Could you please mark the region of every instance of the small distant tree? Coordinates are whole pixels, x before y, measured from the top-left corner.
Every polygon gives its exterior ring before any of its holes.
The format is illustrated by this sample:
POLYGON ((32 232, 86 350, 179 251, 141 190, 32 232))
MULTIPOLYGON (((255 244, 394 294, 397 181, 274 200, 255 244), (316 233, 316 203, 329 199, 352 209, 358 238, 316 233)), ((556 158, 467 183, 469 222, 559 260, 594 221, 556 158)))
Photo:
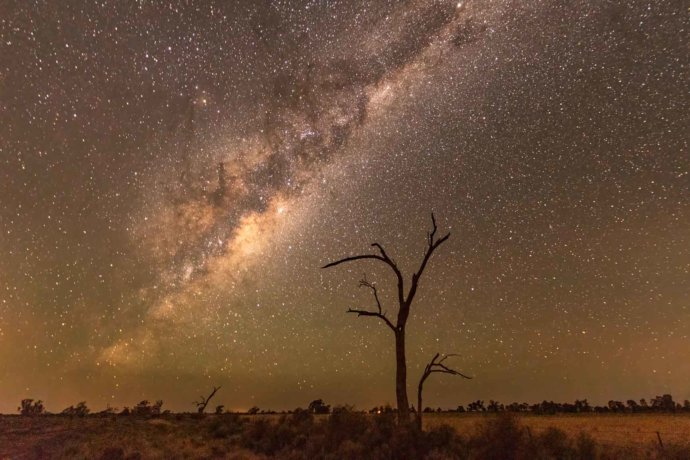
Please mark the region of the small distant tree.
POLYGON ((193 404, 197 405, 197 410, 199 414, 203 414, 205 410, 211 399, 221 387, 219 386, 217 387, 213 387, 213 389, 209 396, 205 398, 202 394, 199 401, 194 401, 193 404))
POLYGON ((486 410, 484 406, 484 401, 482 400, 476 400, 478 401, 470 402, 467 409, 470 412, 483 412, 486 410))
POLYGON ((132 410, 133 415, 148 417, 146 416, 156 416, 160 415, 163 403, 163 400, 157 400, 155 404, 151 405, 148 400, 143 400, 136 405, 132 410))
POLYGON ((215 409, 215 414, 219 415, 224 413, 224 405, 217 405, 215 409))
POLYGON ((642 398, 641 400, 640 398, 639 405, 640 411, 641 411, 645 412, 649 410, 649 406, 646 400, 647 399, 642 398))
POLYGON ((255 415, 259 413, 260 411, 259 407, 255 406, 254 406, 248 410, 247 413, 250 415, 255 415))
POLYGON ((35 403, 33 399, 23 399, 20 404, 20 407, 17 408, 21 415, 26 416, 30 416, 41 415, 45 413, 45 409, 42 400, 35 401, 35 403))
POLYGON ((624 404, 620 401, 618 401, 610 400, 608 403, 608 407, 610 411, 615 412, 624 412, 625 408, 624 404))
POLYGON ((575 405, 575 411, 578 412, 589 412, 591 411, 591 407, 588 402, 586 398, 582 400, 575 400, 574 407, 575 405))
POLYGON ((675 412, 676 408, 676 404, 670 394, 665 394, 662 396, 656 396, 651 402, 651 406, 652 410, 660 412, 675 412))
POLYGON ((490 399, 488 407, 487 405, 487 411, 492 412, 496 412, 494 413, 500 412, 504 410, 504 406, 498 402, 490 399))
POLYGON ((318 399, 311 402, 308 407, 309 412, 316 414, 328 414, 330 411, 330 405, 326 405, 322 399, 318 399))

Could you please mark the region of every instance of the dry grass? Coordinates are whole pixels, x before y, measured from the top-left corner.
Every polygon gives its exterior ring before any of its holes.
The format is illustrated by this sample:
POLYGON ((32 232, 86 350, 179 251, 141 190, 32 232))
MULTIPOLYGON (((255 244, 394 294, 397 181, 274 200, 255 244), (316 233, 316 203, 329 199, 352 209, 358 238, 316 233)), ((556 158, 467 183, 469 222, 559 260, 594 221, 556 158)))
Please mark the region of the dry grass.
POLYGON ((53 416, 39 417, 0 416, 0 460, 10 459, 18 460, 62 458, 87 459, 107 458, 112 460, 125 459, 135 460, 140 458, 163 459, 221 458, 252 459, 257 458, 251 452, 238 448, 231 438, 209 436, 215 416, 197 420, 190 416, 153 419, 148 420, 134 417, 103 417, 70 418, 53 416))
MULTIPOLYGON (((581 433, 587 433, 601 446, 622 447, 633 447, 639 450, 658 445, 657 432, 659 432, 663 442, 667 444, 684 443, 690 440, 690 414, 583 414, 535 415, 525 414, 519 416, 520 422, 531 430, 533 434, 543 433, 550 427, 562 430, 572 438, 581 433)), ((450 425, 460 433, 471 435, 475 433, 480 422, 496 415, 481 413, 432 413, 425 415, 424 424, 426 429, 444 424, 450 425)))
MULTIPOLYGON (((53 416, 37 417, 0 416, 0 460, 11 459, 23 460, 60 458, 121 460, 211 458, 248 459, 267 458, 264 454, 280 456, 289 451, 301 453, 290 458, 312 458, 308 447, 325 435, 327 443, 341 445, 334 458, 362 458, 365 439, 370 436, 373 417, 355 413, 338 422, 326 416, 317 417, 312 426, 308 420, 303 423, 273 415, 237 416, 230 414, 200 418, 187 414, 148 419, 132 417, 99 417, 73 418, 53 416), (283 440, 288 440, 289 449, 285 452, 276 450, 283 440), (311 428, 316 426, 331 426, 325 429, 311 428), (292 435, 285 428, 295 430, 292 435)), ((577 440, 581 433, 586 433, 599 445, 597 458, 689 458, 690 450, 678 450, 678 455, 669 455, 674 449, 673 444, 685 445, 690 438, 690 415, 657 415, 651 414, 629 415, 559 415, 553 416, 521 415, 513 428, 488 428, 497 419, 495 415, 477 414, 434 413, 425 415, 425 430, 432 430, 431 438, 441 443, 454 442, 464 458, 481 458, 470 452, 481 452, 481 445, 491 445, 507 435, 523 437, 522 447, 531 434, 537 446, 561 442, 551 428, 562 430, 573 440, 577 440), (448 441, 440 425, 450 425, 462 436, 456 441, 448 441), (668 448, 664 451, 658 450, 657 430, 668 448)), ((400 443, 402 439, 380 439, 371 446, 400 443)), ((433 458, 457 458, 437 455, 433 458)))

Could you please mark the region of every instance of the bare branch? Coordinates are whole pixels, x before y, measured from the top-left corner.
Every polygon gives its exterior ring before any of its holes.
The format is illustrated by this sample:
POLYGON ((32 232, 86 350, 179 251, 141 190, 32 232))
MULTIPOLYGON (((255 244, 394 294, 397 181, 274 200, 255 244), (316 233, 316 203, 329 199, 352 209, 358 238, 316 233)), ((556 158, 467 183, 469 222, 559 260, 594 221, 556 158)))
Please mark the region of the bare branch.
POLYGON ((390 258, 380 243, 374 243, 370 246, 377 248, 381 255, 373 254, 358 255, 347 257, 327 264, 322 267, 323 269, 358 260, 369 259, 379 260, 387 264, 392 270, 396 276, 399 302, 402 305, 404 301, 404 282, 402 274, 396 263, 390 258))
POLYGON ((351 308, 346 311, 349 313, 355 313, 359 316, 368 316, 375 317, 379 318, 384 321, 386 325, 394 331, 395 331, 395 327, 385 315, 381 313, 364 310, 352 309, 351 308))
POLYGON ((432 231, 428 233, 428 246, 425 252, 423 259, 417 272, 413 274, 412 279, 411 286, 406 299, 405 298, 405 303, 409 306, 412 302, 417 291, 419 281, 434 251, 450 237, 450 233, 435 241, 435 237, 437 230, 437 226, 434 214, 431 214, 432 222, 432 231))
POLYGON ((438 352, 426 367, 426 372, 431 373, 446 373, 460 376, 467 379, 473 379, 470 377, 444 365, 443 362, 448 358, 452 356, 460 356, 457 354, 450 354, 442 356, 440 360, 437 361, 439 355, 438 352))
POLYGON ((451 357, 460 356, 459 354, 447 354, 442 357, 442 359, 437 363, 439 364, 443 363, 447 358, 451 357))
POLYGON ((377 304, 378 312, 382 314, 382 309, 381 302, 380 302, 375 284, 368 282, 365 275, 365 277, 361 280, 360 281, 360 287, 367 287, 371 289, 373 293, 375 300, 377 304))
POLYGON ((341 259, 327 264, 320 268, 324 269, 332 267, 340 264, 357 260, 366 259, 374 259, 386 262, 386 261, 383 257, 373 254, 371 255, 363 255, 353 256, 341 259))

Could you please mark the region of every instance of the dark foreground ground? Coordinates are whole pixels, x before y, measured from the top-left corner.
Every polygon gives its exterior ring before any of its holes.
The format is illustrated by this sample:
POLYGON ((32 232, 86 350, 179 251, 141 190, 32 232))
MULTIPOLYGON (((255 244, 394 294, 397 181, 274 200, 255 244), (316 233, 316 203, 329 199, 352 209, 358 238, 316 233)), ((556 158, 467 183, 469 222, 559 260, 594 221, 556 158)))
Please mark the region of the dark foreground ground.
POLYGON ((396 427, 392 415, 373 416, 354 412, 342 411, 329 416, 314 417, 305 411, 283 416, 241 416, 232 414, 197 416, 189 414, 174 414, 151 418, 128 416, 89 416, 85 417, 43 416, 36 417, 0 416, 0 459, 41 459, 64 458, 103 459, 177 459, 206 458, 251 459, 275 458, 286 459, 505 459, 597 459, 661 458, 690 459, 690 416, 650 415, 493 416, 474 414, 428 414, 424 432, 396 427), (662 438, 663 447, 658 443, 657 430, 662 438))

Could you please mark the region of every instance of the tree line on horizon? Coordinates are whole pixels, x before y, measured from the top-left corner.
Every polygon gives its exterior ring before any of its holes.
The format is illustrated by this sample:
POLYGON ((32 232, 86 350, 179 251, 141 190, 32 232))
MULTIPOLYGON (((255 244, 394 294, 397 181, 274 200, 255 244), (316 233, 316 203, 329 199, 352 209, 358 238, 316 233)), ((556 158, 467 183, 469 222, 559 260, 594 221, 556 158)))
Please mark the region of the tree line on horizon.
MULTIPOLYGON (((491 399, 486 404, 484 400, 472 401, 465 406, 461 404, 454 409, 448 409, 425 407, 422 412, 427 413, 527 413, 543 415, 551 415, 561 413, 690 413, 690 400, 675 402, 671 394, 664 394, 647 400, 643 398, 638 401, 629 398, 626 402, 611 400, 605 405, 590 405, 587 399, 577 400, 572 403, 562 403, 546 400, 533 404, 514 402, 506 405, 491 399)), ((93 414, 84 400, 57 413, 51 413, 46 410, 42 400, 26 399, 22 400, 17 410, 21 416, 55 415, 84 417, 91 414, 105 416, 113 415, 126 416, 153 417, 174 414, 169 410, 162 410, 163 400, 158 400, 154 403, 144 400, 131 407, 127 406, 120 410, 109 406, 105 409, 93 414)), ((225 410, 223 405, 217 405, 213 413, 217 415, 229 413, 252 415, 291 414, 305 409, 299 408, 294 410, 280 411, 261 409, 255 406, 244 412, 234 412, 225 410)), ((318 415, 326 415, 332 412, 331 406, 324 403, 323 399, 316 399, 308 405, 306 411, 318 415)), ((389 405, 358 411, 372 414, 393 413, 398 411, 389 405)), ((417 413, 413 405, 409 412, 417 413)), ((347 406, 348 410, 357 412, 351 406, 347 406)))

